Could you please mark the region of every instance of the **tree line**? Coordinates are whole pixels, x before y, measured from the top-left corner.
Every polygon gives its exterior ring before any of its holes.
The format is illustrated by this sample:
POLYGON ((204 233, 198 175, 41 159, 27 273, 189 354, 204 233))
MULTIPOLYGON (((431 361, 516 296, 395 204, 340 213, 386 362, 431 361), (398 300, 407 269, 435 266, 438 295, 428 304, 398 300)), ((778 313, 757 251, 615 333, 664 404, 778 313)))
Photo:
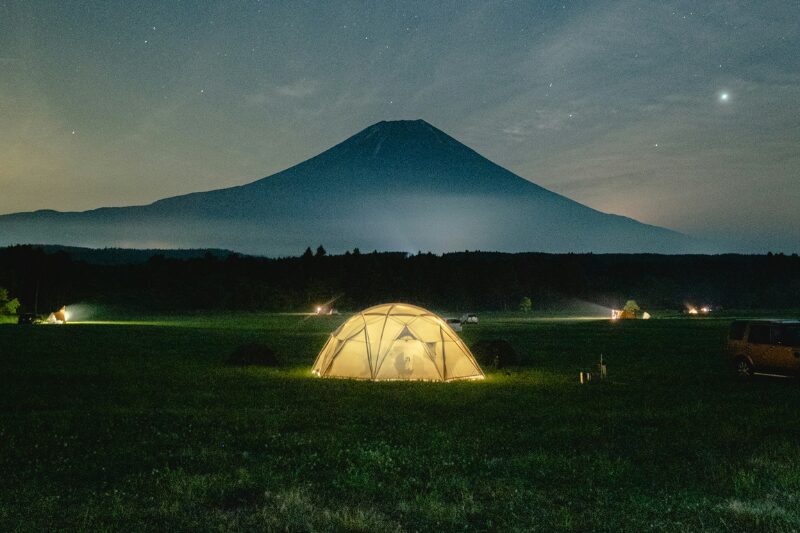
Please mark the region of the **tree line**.
POLYGON ((163 311, 194 310, 241 310, 302 311, 337 297, 335 307, 350 311, 386 301, 404 301, 428 307, 456 311, 479 310, 517 310, 523 298, 529 298, 534 309, 557 309, 576 301, 617 308, 633 297, 644 309, 682 309, 687 303, 739 309, 777 309, 800 308, 800 259, 796 254, 734 255, 576 254, 460 252, 443 254, 382 252, 362 253, 357 249, 341 255, 328 255, 322 246, 299 257, 267 258, 232 254, 222 257, 212 254, 191 258, 169 258, 157 253, 140 262, 128 264, 102 264, 74 259, 65 251, 49 252, 34 246, 16 246, 0 249, 0 285, 21 302, 19 311, 45 313, 69 303, 84 302, 139 309, 163 311))

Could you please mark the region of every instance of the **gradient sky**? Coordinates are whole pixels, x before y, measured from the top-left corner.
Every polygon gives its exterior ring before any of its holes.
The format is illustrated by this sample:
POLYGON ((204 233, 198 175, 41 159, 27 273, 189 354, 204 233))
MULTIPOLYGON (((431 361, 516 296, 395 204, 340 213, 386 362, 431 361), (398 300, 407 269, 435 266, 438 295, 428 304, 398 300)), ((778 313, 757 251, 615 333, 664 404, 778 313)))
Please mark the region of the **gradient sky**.
POLYGON ((701 236, 720 237, 741 244, 800 252, 800 2, 426 2, 95 2, 0 1, 0 213, 49 208, 68 210, 147 203, 162 197, 247 183, 303 161, 380 119, 423 118, 503 166, 539 184, 595 208, 701 236))

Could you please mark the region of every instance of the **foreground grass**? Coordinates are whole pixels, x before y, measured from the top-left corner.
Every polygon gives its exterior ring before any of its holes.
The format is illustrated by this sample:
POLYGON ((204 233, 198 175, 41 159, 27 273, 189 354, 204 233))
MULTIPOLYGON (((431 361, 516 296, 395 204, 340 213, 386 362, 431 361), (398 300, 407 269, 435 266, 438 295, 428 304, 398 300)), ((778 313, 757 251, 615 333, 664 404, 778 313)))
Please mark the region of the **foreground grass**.
POLYGON ((0 530, 86 529, 449 530, 461 529, 788 530, 800 530, 800 387, 791 380, 759 380, 743 385, 729 378, 722 351, 728 321, 668 319, 613 324, 607 321, 531 320, 497 314, 462 333, 468 344, 483 338, 507 338, 523 356, 524 365, 509 372, 489 372, 485 381, 464 383, 374 383, 312 379, 307 370, 326 337, 345 317, 305 318, 289 314, 149 318, 136 323, 74 324, 62 327, 0 327, 0 530), (283 365, 279 369, 227 368, 222 362, 233 348, 249 340, 267 343, 279 353, 283 365), (593 367, 602 352, 609 366, 609 382, 580 387, 577 372, 593 367))

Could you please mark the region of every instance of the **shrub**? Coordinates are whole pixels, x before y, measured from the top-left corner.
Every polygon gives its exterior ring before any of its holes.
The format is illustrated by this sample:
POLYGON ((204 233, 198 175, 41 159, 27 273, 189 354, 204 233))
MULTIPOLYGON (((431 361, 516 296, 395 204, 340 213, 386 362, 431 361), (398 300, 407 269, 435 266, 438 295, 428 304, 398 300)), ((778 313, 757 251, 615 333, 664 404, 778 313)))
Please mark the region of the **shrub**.
POLYGON ((0 287, 0 315, 15 315, 17 311, 20 306, 20 301, 16 298, 11 298, 7 289, 0 287))
POLYGON ((517 353, 509 342, 503 339, 490 339, 478 341, 470 348, 477 360, 483 366, 492 366, 496 368, 519 364, 519 358, 517 353))
POLYGON ((249 343, 237 347, 229 356, 226 361, 226 364, 234 366, 248 366, 253 365, 274 367, 278 365, 278 359, 274 351, 268 346, 258 343, 249 343))

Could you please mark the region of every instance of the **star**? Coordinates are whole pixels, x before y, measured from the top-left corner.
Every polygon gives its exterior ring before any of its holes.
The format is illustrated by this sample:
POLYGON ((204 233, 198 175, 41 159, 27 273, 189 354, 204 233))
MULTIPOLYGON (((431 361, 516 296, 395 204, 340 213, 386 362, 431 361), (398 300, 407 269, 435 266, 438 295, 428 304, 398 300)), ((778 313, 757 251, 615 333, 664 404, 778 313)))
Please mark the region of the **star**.
POLYGON ((726 103, 730 101, 730 94, 724 91, 719 94, 719 101, 722 103, 726 103))

